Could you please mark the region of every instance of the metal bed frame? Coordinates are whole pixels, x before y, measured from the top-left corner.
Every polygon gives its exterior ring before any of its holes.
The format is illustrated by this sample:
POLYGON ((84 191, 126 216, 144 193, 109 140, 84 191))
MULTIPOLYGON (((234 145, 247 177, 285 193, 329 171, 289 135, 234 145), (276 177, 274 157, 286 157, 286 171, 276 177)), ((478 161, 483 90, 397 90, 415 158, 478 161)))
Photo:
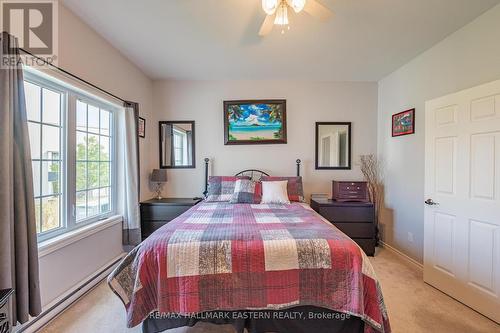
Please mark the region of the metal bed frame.
MULTIPOLYGON (((262 176, 269 176, 269 174, 263 171, 256 169, 248 169, 237 173, 235 176, 248 176, 253 180, 258 181, 260 180, 262 176)), ((209 169, 210 158, 206 158, 204 159, 205 165, 205 185, 203 194, 206 199, 208 192, 209 169)), ((301 161, 302 160, 298 159, 296 161, 296 174, 298 178, 300 175, 301 161)))
POLYGON ((263 175, 264 176, 269 176, 269 174, 260 170, 254 169, 249 169, 240 172, 235 175, 237 177, 241 177, 245 176, 250 178, 251 180, 256 181, 260 181, 263 175))

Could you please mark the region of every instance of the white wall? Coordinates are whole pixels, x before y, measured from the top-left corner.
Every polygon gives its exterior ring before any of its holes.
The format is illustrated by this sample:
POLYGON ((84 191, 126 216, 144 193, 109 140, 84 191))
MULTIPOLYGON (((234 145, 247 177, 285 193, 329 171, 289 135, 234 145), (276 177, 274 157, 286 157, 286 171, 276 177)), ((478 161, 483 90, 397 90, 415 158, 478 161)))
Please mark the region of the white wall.
POLYGON ((197 169, 169 170, 169 180, 165 187, 165 194, 172 196, 183 196, 190 197, 202 194, 204 182, 203 160, 206 156, 213 159, 212 175, 232 175, 239 171, 249 168, 256 168, 266 171, 272 175, 295 175, 295 160, 299 158, 303 160, 302 176, 303 174, 306 199, 312 193, 331 193, 331 179, 362 179, 357 165, 353 166, 353 170, 347 171, 314 170, 314 134, 316 121, 353 121, 353 164, 360 154, 376 153, 377 83, 343 83, 279 81, 159 81, 154 83, 154 107, 158 120, 195 120, 196 160, 197 169), (223 134, 223 101, 239 99, 264 99, 266 98, 282 98, 287 100, 287 126, 288 144, 280 145, 267 145, 225 146, 223 134))
POLYGON ((381 216, 383 240, 422 263, 423 256, 424 194, 424 125, 425 101, 450 93, 500 78, 500 5, 498 5, 396 71, 379 82, 378 101, 378 150, 386 165, 385 174, 385 207, 381 216), (391 139, 391 114, 416 107, 416 134, 391 139), (408 231, 414 235, 414 242, 408 242, 408 231))
POLYGON ((42 303, 45 311, 47 305, 54 301, 86 279, 93 276, 97 270, 102 268, 108 265, 123 252, 122 248, 121 229, 121 223, 111 225, 111 226, 92 235, 75 242, 39 258, 40 271, 41 297, 42 303))
POLYGON ((152 97, 153 82, 134 64, 127 59, 116 49, 64 6, 60 4, 59 11, 59 43, 58 66, 120 97, 140 104, 140 116, 146 119, 146 139, 140 139, 141 167, 141 199, 148 199, 151 195, 148 186, 148 179, 151 169, 158 165, 157 142, 157 127, 153 120, 152 97))
MULTIPOLYGON (((147 132, 146 139, 141 139, 142 183, 141 195, 143 199, 150 196, 147 181, 147 175, 152 167, 157 165, 157 146, 156 127, 152 119, 152 81, 147 77, 134 65, 70 11, 61 5, 59 9, 59 61, 58 66, 90 82, 123 98, 140 103, 141 115, 147 119, 147 132)), ((117 224, 44 256, 40 258, 40 278, 42 301, 44 307, 109 262, 123 252, 121 244, 121 224, 117 224)))

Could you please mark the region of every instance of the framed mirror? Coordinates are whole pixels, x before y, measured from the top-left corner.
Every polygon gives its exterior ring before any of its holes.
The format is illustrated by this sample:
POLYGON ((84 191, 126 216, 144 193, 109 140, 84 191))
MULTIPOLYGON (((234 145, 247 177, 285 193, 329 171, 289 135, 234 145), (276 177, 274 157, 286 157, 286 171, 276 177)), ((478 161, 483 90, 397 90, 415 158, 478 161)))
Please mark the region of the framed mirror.
POLYGON ((159 124, 160 168, 163 169, 186 168, 195 168, 195 121, 160 121, 159 124))
POLYGON ((351 122, 316 122, 315 141, 315 163, 316 169, 351 169, 351 122))

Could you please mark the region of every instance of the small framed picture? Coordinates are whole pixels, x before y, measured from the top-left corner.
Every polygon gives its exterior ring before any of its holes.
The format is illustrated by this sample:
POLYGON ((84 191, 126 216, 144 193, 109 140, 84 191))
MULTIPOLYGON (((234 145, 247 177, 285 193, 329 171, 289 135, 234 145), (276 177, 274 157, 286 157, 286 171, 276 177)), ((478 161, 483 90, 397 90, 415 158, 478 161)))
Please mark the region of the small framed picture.
POLYGON ((139 117, 138 122, 138 133, 139 137, 144 138, 146 138, 145 137, 146 119, 139 117))
POLYGON ((405 135, 414 134, 415 132, 415 109, 411 109, 392 115, 392 137, 396 137, 405 135))

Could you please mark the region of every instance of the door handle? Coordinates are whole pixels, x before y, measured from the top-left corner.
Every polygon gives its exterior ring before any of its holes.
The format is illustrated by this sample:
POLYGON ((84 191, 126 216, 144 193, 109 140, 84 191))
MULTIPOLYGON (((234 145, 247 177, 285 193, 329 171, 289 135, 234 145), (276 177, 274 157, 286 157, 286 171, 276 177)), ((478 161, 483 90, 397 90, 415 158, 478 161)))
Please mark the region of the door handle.
POLYGON ((431 206, 435 205, 439 205, 439 203, 435 202, 431 199, 430 198, 426 200, 425 203, 426 204, 431 206))

